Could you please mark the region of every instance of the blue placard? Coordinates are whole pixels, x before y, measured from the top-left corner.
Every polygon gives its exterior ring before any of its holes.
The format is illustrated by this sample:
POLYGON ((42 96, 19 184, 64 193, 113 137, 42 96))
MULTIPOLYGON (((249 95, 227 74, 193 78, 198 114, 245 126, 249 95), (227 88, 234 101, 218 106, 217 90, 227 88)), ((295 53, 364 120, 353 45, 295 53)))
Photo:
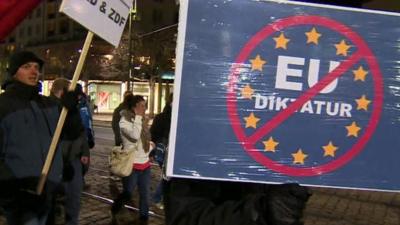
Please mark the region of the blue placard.
POLYGON ((172 130, 167 172, 169 176, 271 183, 297 182, 307 185, 395 191, 400 191, 400 14, 307 4, 269 1, 213 1, 189 0, 182 3, 179 29, 172 130))

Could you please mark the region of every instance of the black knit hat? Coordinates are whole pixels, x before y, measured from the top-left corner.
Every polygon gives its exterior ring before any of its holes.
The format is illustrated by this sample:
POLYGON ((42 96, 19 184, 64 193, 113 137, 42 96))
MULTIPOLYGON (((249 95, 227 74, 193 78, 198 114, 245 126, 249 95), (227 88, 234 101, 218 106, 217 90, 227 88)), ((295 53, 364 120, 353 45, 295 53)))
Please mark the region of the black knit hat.
POLYGON ((32 62, 37 62, 39 65, 41 71, 44 61, 42 60, 33 53, 28 51, 20 51, 22 52, 18 52, 10 56, 9 61, 8 73, 9 77, 11 77, 15 75, 19 68, 21 66, 27 63, 32 62))

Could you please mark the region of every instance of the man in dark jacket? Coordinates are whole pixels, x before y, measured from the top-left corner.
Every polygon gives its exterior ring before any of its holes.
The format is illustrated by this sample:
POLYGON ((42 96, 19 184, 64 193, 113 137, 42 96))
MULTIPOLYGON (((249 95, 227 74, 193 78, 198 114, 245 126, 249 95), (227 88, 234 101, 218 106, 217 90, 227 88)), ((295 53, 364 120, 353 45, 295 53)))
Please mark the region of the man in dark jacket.
MULTIPOLYGON (((169 137, 171 120, 172 102, 173 95, 171 94, 168 98, 165 106, 162 112, 155 117, 151 126, 150 131, 151 135, 151 139, 155 146, 150 155, 158 164, 163 169, 164 160, 167 148, 169 141, 169 137)), ((162 193, 164 182, 165 182, 162 175, 161 179, 153 195, 153 201, 158 208, 163 209, 164 207, 162 201, 163 196, 162 193)))
POLYGON ((78 107, 82 123, 86 134, 89 147, 91 149, 95 146, 94 135, 93 122, 93 118, 91 110, 88 102, 88 98, 86 94, 83 91, 83 87, 79 84, 77 84, 76 89, 76 91, 78 95, 78 107))
MULTIPOLYGON (((15 54, 10 57, 8 72, 8 76, 2 87, 6 91, 0 95, 0 206, 4 211, 8 224, 13 225, 27 224, 32 225, 40 225, 45 224, 51 203, 50 199, 56 185, 60 182, 62 174, 62 160, 61 151, 56 151, 44 190, 40 196, 35 194, 36 187, 42 170, 57 123, 60 114, 58 104, 47 97, 40 95, 38 85, 39 74, 44 62, 31 52, 24 51, 15 54)), ((69 94, 62 102, 70 110, 76 103, 69 94)))
POLYGON ((127 103, 129 98, 132 98, 133 94, 131 91, 126 91, 124 94, 124 98, 122 103, 114 109, 111 123, 115 139, 115 144, 116 146, 120 146, 122 143, 122 141, 120 131, 119 122, 121 118, 120 112, 124 109, 127 109, 127 103))
POLYGON ((170 130, 171 119, 172 105, 172 94, 171 94, 168 99, 162 113, 158 114, 154 119, 152 125, 150 129, 152 142, 153 140, 154 144, 161 143, 166 146, 168 145, 169 134, 170 130))
MULTIPOLYGON (((90 157, 88 142, 84 126, 82 125, 81 116, 78 107, 67 114, 66 122, 67 124, 62 131, 63 140, 61 144, 61 148, 63 155, 64 169, 62 190, 65 195, 64 205, 65 211, 65 225, 79 225, 79 216, 81 205, 80 206, 81 195, 83 188, 83 173, 82 166, 88 166, 90 157), (71 133, 68 125, 77 123, 77 127, 80 127, 80 132, 76 133, 71 133)), ((59 102, 64 94, 66 93, 70 85, 69 81, 63 78, 58 78, 53 82, 50 97, 59 102)), ((51 219, 48 224, 54 224, 54 218, 51 219)), ((78 97, 81 90, 77 90, 78 97)))
POLYGON ((293 184, 271 185, 252 183, 220 181, 203 180, 172 178, 165 186, 166 195, 164 200, 165 206, 166 224, 169 225, 302 225, 302 213, 310 194, 308 188, 293 184))

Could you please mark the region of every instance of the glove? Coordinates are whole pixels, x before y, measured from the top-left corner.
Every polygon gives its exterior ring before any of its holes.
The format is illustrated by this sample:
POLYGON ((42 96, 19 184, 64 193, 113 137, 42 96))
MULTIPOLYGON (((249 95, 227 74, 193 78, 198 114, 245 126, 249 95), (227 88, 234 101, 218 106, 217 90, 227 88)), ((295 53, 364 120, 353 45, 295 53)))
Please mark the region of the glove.
POLYGON ((35 190, 38 183, 38 178, 34 177, 27 177, 25 178, 17 179, 12 182, 12 186, 16 189, 11 193, 10 192, 9 201, 5 203, 7 207, 18 209, 22 211, 27 210, 33 211, 38 213, 43 212, 43 210, 46 205, 47 196, 47 192, 45 190, 41 195, 37 195, 35 190))
POLYGON ((17 189, 22 190, 29 192, 35 193, 37 186, 39 182, 39 178, 37 177, 26 177, 17 180, 17 189))
POLYGON ((88 144, 90 149, 91 149, 95 146, 95 142, 92 140, 88 140, 88 144))
MULTIPOLYGON (((88 172, 90 164, 90 159, 91 158, 87 157, 88 158, 88 162, 85 164, 86 163, 82 163, 82 175, 85 176, 86 173, 88 172)), ((81 157, 81 162, 82 162, 82 158, 84 157, 81 157)))
POLYGON ((13 206, 16 207, 22 211, 31 211, 36 214, 40 214, 44 213, 48 210, 51 205, 52 194, 48 191, 46 186, 41 195, 36 195, 35 191, 23 189, 18 190, 15 200, 12 203, 13 206))
POLYGON ((24 206, 20 206, 20 207, 24 207, 27 209, 39 210, 39 207, 40 209, 42 205, 45 205, 46 199, 46 198, 45 194, 39 195, 38 195, 34 192, 30 190, 28 191, 29 190, 20 189, 17 194, 16 198, 16 202, 24 206))
POLYGON ((267 200, 265 203, 265 212, 266 220, 271 224, 290 225, 297 224, 301 224, 301 220, 305 206, 311 194, 310 190, 306 187, 291 183, 292 184, 272 185, 269 187, 267 200))
POLYGON ((94 139, 91 130, 88 134, 88 143, 89 149, 92 149, 95 145, 94 139))
POLYGON ((67 91, 69 92, 64 93, 62 97, 61 96, 61 101, 62 105, 68 109, 68 110, 72 110, 77 109, 78 101, 78 94, 74 91, 67 91))
POLYGON ((17 193, 18 187, 17 183, 15 179, 8 179, 6 180, 0 180, 0 208, 6 206, 11 203, 14 199, 14 196, 17 196, 18 192, 17 193))

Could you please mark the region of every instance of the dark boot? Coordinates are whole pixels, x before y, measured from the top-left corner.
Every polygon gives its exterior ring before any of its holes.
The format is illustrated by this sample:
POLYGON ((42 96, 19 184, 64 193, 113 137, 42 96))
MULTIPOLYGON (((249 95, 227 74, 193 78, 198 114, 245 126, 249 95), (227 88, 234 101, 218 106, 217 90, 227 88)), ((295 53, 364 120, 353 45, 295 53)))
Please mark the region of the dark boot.
POLYGON ((146 217, 140 216, 139 219, 139 225, 148 225, 148 217, 146 217))
POLYGON ((121 193, 114 201, 112 205, 111 210, 112 214, 114 214, 118 213, 127 202, 129 202, 131 195, 127 193, 121 193))

